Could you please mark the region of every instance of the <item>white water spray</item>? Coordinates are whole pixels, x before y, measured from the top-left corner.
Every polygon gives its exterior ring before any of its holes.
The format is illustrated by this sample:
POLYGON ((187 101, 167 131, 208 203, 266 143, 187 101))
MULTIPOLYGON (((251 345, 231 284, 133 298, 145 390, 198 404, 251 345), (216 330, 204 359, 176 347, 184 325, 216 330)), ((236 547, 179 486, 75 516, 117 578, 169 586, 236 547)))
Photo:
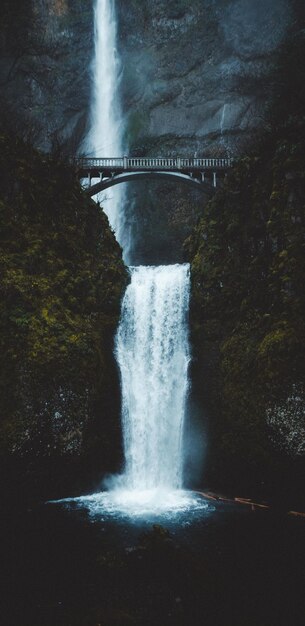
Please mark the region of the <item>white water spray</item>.
POLYGON ((132 267, 131 283, 127 289, 123 302, 121 320, 117 336, 116 353, 121 373, 123 405, 122 409, 125 458, 126 464, 124 478, 124 486, 128 489, 140 491, 158 489, 172 490, 182 488, 182 438, 188 382, 189 347, 187 322, 190 282, 189 265, 173 265, 154 267, 132 267))
MULTIPOLYGON (((120 83, 121 65, 117 51, 117 24, 114 0, 96 0, 95 11, 95 54, 93 66, 93 77, 94 87, 91 110, 91 128, 84 145, 84 150, 87 155, 95 157, 121 157, 124 153, 123 139, 124 133, 118 88, 120 83)), ((123 248, 125 261, 128 261, 129 238, 124 216, 125 192, 125 186, 120 185, 110 190, 110 197, 99 198, 104 209, 118 241, 123 248)))

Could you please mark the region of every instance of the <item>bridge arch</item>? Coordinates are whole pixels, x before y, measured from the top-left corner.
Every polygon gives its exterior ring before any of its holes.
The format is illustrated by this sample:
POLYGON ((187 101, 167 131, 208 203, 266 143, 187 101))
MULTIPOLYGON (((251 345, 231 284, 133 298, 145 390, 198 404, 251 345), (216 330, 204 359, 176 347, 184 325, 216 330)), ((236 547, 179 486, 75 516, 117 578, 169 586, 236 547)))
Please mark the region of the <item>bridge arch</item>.
POLYGON ((117 158, 79 158, 74 162, 77 168, 79 179, 88 179, 87 193, 91 197, 108 188, 121 183, 142 179, 162 179, 181 182, 193 187, 210 196, 215 192, 219 178, 224 177, 233 164, 233 160, 229 158, 161 157, 156 158, 144 157, 129 157, 125 156, 117 158), (92 179, 100 179, 96 184, 91 185, 92 179))
POLYGON ((125 172, 113 175, 112 177, 102 179, 97 183, 86 188, 86 193, 92 197, 108 188, 124 182, 129 182, 146 179, 151 180, 168 180, 174 182, 180 182, 198 190, 208 196, 212 196, 215 191, 215 187, 208 181, 202 181, 189 175, 174 171, 173 172, 167 171, 137 171, 133 172, 125 172))

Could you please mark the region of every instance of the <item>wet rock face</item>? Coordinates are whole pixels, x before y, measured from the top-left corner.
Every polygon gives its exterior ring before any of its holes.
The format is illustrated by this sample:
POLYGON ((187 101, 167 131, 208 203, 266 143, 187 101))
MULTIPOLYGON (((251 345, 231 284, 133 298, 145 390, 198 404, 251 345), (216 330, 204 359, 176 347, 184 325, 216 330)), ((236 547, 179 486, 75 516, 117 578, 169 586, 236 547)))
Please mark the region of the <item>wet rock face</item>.
MULTIPOLYGON (((162 155, 233 155, 242 153, 251 136, 262 123, 263 115, 270 92, 269 74, 293 18, 292 0, 167 0, 140 0, 117 0, 122 64, 121 92, 125 114, 126 144, 132 154, 157 156, 162 155)), ((132 263, 176 262, 183 260, 182 241, 189 235, 202 212, 206 198, 199 194, 194 196, 180 184, 145 186, 129 185, 129 205, 126 209, 133 244, 132 263)))
POLYGON ((93 54, 93 2, 83 2, 79 0, 22 0, 3 1, 8 5, 4 27, 0 42, 1 54, 0 73, 3 99, 6 109, 3 113, 21 127, 20 131, 31 136, 38 147, 48 151, 53 148, 59 148, 67 153, 74 153, 80 144, 85 133, 88 122, 91 84, 91 65, 93 54))
POLYGON ((284 38, 293 18, 291 3, 285 0, 195 0, 191 4, 185 0, 145 2, 134 0, 128 3, 118 0, 121 37, 120 42, 123 64, 123 76, 122 83, 123 99, 127 115, 127 142, 136 151, 161 152, 202 153, 208 149, 214 153, 225 150, 235 152, 249 131, 261 123, 261 117, 268 92, 268 75, 277 50, 284 38))

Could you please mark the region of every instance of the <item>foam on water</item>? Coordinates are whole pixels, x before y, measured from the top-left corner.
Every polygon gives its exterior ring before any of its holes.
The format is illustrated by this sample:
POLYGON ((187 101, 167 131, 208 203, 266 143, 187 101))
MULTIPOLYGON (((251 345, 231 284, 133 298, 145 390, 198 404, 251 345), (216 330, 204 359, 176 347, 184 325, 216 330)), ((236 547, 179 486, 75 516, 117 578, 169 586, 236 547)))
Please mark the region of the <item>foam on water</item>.
POLYGON ((135 490, 122 490, 118 489, 113 491, 96 493, 91 495, 74 498, 69 498, 57 501, 52 501, 53 504, 60 504, 72 508, 85 509, 92 518, 104 520, 108 518, 116 519, 125 518, 137 520, 146 519, 153 521, 165 522, 169 520, 176 521, 186 517, 189 521, 198 514, 205 515, 213 511, 214 507, 209 504, 203 497, 194 492, 183 490, 168 491, 159 489, 137 491, 135 490))

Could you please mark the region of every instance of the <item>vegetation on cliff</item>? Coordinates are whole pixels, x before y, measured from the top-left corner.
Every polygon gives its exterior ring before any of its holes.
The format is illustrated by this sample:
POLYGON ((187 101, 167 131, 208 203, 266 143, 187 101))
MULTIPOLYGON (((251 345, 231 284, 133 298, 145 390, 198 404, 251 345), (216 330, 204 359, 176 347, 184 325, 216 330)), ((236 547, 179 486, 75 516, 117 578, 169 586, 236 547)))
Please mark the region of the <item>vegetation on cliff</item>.
POLYGON ((72 167, 36 152, 32 147, 13 136, 0 134, 1 191, 0 204, 1 219, 0 294, 0 349, 1 367, 0 390, 0 451, 2 460, 23 459, 23 467, 40 466, 47 459, 69 458, 73 462, 80 458, 94 465, 97 473, 99 468, 108 469, 119 448, 119 440, 113 439, 118 428, 118 400, 112 403, 112 396, 117 394, 117 377, 112 355, 113 337, 119 315, 120 301, 127 277, 120 250, 109 227, 107 217, 82 191, 72 167))
POLYGON ((305 226, 305 73, 301 61, 305 53, 305 38, 302 32, 283 49, 279 64, 273 76, 275 97, 270 112, 270 122, 251 153, 239 160, 222 188, 206 208, 205 213, 187 246, 192 263, 193 288, 192 309, 194 351, 200 363, 209 362, 209 367, 201 369, 196 381, 210 414, 211 462, 215 476, 234 481, 262 481, 270 477, 270 470, 283 468, 283 476, 290 464, 297 467, 304 462, 305 418, 305 294, 304 290, 305 254, 304 230, 305 226))

